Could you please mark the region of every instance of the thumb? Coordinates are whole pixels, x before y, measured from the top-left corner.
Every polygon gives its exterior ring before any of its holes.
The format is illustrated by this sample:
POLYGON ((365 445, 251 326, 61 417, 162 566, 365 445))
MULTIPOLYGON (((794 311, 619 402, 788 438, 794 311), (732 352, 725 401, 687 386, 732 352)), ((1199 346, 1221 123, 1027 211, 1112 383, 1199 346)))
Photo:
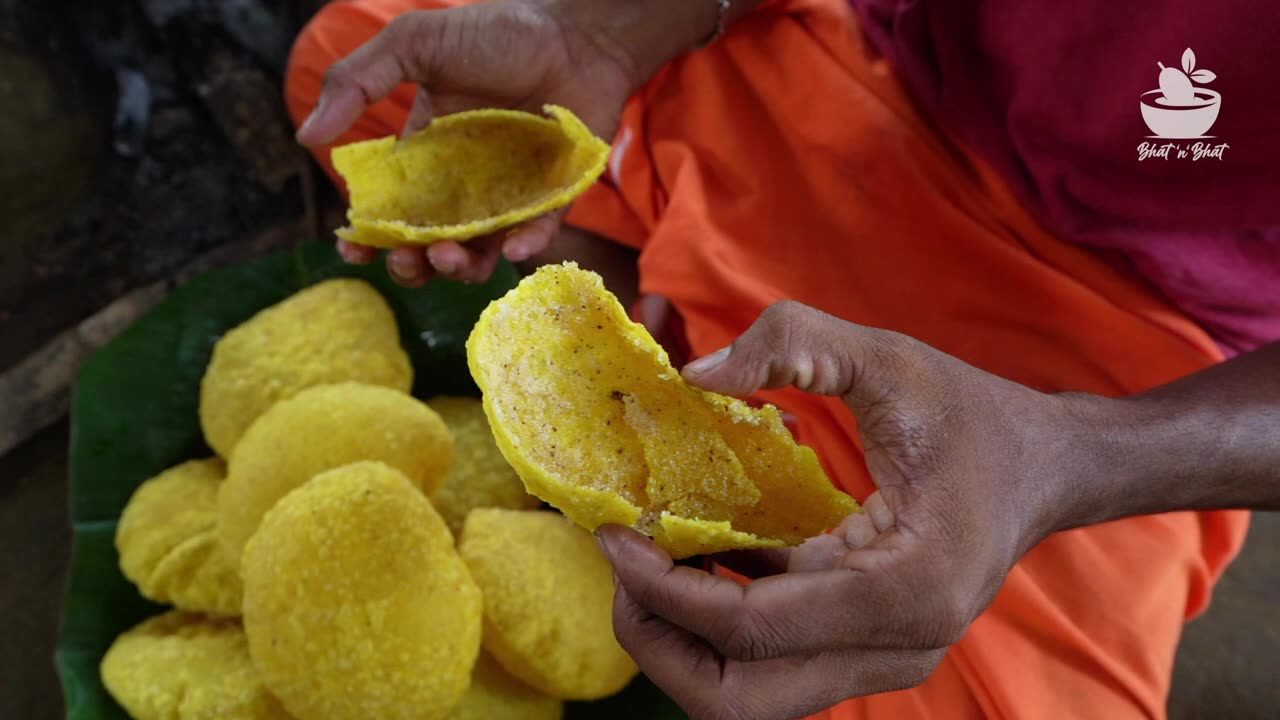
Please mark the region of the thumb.
MULTIPOLYGON (((340 136, 358 120, 368 106, 382 99, 403 82, 428 83, 427 70, 430 64, 421 55, 432 51, 435 45, 430 36, 437 25, 429 13, 408 13, 397 18, 379 33, 351 54, 333 65, 325 75, 323 87, 316 107, 299 129, 297 135, 298 142, 310 146, 326 144, 340 136)), ((430 117, 429 97, 415 100, 412 122, 424 127, 430 117)))
POLYGON ((876 357, 875 349, 884 342, 888 333, 851 324, 796 302, 784 301, 770 306, 750 328, 731 345, 687 365, 681 373, 688 381, 705 389, 730 395, 745 396, 759 390, 793 386, 808 392, 824 395, 850 395, 855 389, 855 380, 862 384, 867 366, 866 359, 876 357))

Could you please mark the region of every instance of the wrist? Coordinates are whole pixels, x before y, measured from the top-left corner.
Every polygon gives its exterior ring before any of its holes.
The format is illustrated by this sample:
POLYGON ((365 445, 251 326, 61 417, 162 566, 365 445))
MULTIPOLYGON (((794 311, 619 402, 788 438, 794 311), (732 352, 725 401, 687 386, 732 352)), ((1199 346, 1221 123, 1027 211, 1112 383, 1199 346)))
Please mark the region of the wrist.
POLYGON ((1181 403, 1143 396, 1116 399, 1082 393, 1068 393, 1055 396, 1067 418, 1064 433, 1066 452, 1056 474, 1065 482, 1063 509, 1056 531, 1138 515, 1201 508, 1211 505, 1215 450, 1201 443, 1203 420, 1181 403))
POLYGON ((1106 462, 1100 458, 1100 446, 1105 445, 1094 419, 1107 413, 1099 404, 1107 399, 1081 393, 1048 394, 1019 386, 1020 392, 999 398, 1004 424, 995 427, 992 432, 1012 440, 996 457, 1001 457, 992 477, 1007 477, 1010 482, 992 489, 996 494, 1008 497, 1010 515, 1016 518, 1013 561, 1051 534, 1108 519, 1103 516, 1111 506, 1110 487, 1099 470, 1106 462), (999 464, 1010 472, 1000 472, 999 464))
MULTIPOLYGON (((715 33, 720 21, 720 9, 717 0, 630 0, 625 2, 594 0, 535 0, 559 23, 579 33, 619 67, 626 76, 632 92, 639 89, 661 66, 678 56, 693 49, 715 33)), ((758 4, 760 0, 732 0, 722 21, 727 25, 758 4)))

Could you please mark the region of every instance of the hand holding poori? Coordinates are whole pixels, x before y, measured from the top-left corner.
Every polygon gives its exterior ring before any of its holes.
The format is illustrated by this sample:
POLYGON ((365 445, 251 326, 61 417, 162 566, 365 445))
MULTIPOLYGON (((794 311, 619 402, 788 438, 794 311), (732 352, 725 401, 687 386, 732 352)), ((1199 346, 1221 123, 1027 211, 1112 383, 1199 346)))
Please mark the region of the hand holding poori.
MULTIPOLYGON (((356 121, 368 104, 382 98, 401 82, 417 83, 421 88, 405 129, 406 135, 425 127, 435 116, 482 108, 510 108, 539 114, 545 104, 558 104, 574 112, 599 138, 612 138, 625 100, 638 84, 628 52, 594 27, 584 27, 571 3, 494 2, 448 9, 406 13, 328 72, 318 106, 297 133, 301 143, 317 146, 334 141, 356 121)), ((544 250, 558 228, 560 212, 538 218, 509 233, 502 232, 461 245, 455 242, 436 243, 428 248, 404 247, 388 253, 390 275, 406 285, 420 285, 436 274, 456 279, 479 281, 487 279, 500 255, 519 262, 544 250)), ((348 261, 367 262, 374 258, 372 249, 344 243, 340 248, 348 261)), ((599 13, 580 3, 590 17, 599 13)))
POLYGON ((338 236, 349 243, 373 247, 424 246, 450 241, 472 241, 561 209, 587 190, 603 172, 610 152, 609 145, 598 138, 570 110, 550 104, 543 109, 548 117, 514 110, 477 110, 448 115, 402 140, 386 137, 342 145, 332 150, 333 166, 345 181, 349 197, 348 226, 337 231, 338 236))
POLYGON ((753 410, 742 401, 688 386, 646 329, 630 320, 616 298, 604 288, 599 276, 570 264, 545 266, 483 312, 468 341, 468 360, 500 449, 531 491, 589 530, 610 522, 641 528, 672 556, 681 557, 727 550, 794 545, 835 525, 859 508, 855 500, 832 487, 812 450, 796 444, 773 406, 753 410))
POLYGON ((733 580, 674 564, 665 552, 632 530, 611 525, 597 531, 619 578, 614 620, 619 639, 647 675, 696 718, 745 717, 782 720, 821 710, 847 698, 905 688, 922 682, 992 599, 1013 564, 1048 533, 1063 527, 1063 508, 1071 504, 1069 435, 1080 430, 1064 413, 1062 396, 1046 395, 996 377, 906 337, 850 324, 794 303, 775 304, 734 345, 685 367, 683 376, 706 389, 736 394, 786 386, 842 398, 857 419, 869 469, 879 489, 867 502, 865 514, 850 515, 834 533, 816 537, 789 551, 763 551, 725 561, 765 576, 744 587, 733 580))

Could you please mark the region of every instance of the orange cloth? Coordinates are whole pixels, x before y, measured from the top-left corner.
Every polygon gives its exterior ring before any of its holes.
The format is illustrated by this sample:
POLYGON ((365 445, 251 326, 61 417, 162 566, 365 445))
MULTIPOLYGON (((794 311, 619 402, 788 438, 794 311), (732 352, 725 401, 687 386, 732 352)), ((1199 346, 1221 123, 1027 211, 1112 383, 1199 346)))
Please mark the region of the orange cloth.
MULTIPOLYGON (((953 144, 919 115, 886 64, 860 38, 844 0, 778 0, 740 22, 721 42, 671 63, 628 104, 607 177, 576 204, 570 222, 641 249, 641 291, 668 296, 680 313, 696 355, 727 345, 773 301, 792 298, 854 322, 901 331, 996 374, 1048 391, 1079 390, 1110 395, 1133 393, 1198 370, 1222 359, 1211 338, 1140 284, 1082 249, 1050 236, 1024 211, 988 167, 953 144)), ((1208 512, 1142 517, 1059 534, 1036 547, 1014 568, 995 601, 919 688, 849 701, 823 715, 830 718, 1163 718, 1175 650, 1184 620, 1205 608, 1213 583, 1244 542, 1248 513, 1208 512)), ((288 105, 299 122, 315 103, 324 70, 406 9, 441 4, 422 0, 359 0, 331 4, 310 24, 295 47, 288 78, 288 105)), ((840 402, 783 390, 763 395, 798 417, 798 437, 818 451, 834 481, 859 499, 871 492, 852 418, 840 402)), ((412 102, 413 88, 405 87, 374 107, 341 142, 398 132, 412 102)))

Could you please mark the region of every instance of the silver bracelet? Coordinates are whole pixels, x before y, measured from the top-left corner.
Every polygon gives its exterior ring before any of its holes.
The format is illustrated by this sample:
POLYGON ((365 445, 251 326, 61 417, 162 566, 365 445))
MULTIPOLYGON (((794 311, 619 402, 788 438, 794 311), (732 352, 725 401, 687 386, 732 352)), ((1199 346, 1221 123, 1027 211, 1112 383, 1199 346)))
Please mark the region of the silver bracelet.
POLYGON ((723 35, 725 31, 727 15, 731 7, 731 0, 717 0, 717 19, 714 31, 704 40, 696 46, 696 49, 704 48, 716 41, 723 35))

